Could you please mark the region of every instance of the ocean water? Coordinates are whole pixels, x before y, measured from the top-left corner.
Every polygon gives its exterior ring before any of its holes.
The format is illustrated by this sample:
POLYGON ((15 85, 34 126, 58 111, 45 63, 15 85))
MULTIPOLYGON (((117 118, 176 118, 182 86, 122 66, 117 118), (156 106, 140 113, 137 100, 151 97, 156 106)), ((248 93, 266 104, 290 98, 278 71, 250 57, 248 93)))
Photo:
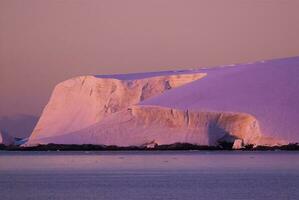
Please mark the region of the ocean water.
POLYGON ((0 199, 9 200, 38 200, 45 199, 51 200, 80 199, 119 200, 176 200, 180 199, 193 200, 292 200, 299 199, 299 152, 230 152, 190 151, 134 152, 128 152, 0 152, 0 199))

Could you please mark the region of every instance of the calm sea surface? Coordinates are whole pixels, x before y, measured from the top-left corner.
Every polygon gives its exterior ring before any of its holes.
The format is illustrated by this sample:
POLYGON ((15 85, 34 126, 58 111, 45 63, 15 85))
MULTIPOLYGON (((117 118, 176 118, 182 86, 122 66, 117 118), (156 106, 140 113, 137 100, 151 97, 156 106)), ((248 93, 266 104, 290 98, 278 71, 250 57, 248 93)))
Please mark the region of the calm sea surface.
POLYGON ((299 152, 232 152, 174 151, 172 152, 0 152, 0 199, 7 200, 48 200, 63 200, 68 199, 72 200, 85 199, 114 200, 175 200, 180 199, 193 200, 299 200, 299 152))

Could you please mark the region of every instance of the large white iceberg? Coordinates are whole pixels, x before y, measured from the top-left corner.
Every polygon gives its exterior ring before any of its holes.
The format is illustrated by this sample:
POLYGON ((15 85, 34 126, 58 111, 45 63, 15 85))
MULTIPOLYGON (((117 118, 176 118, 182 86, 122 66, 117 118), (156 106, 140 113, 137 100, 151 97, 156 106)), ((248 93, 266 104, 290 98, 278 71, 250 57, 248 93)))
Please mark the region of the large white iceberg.
POLYGON ((232 66, 180 71, 155 72, 135 74, 105 75, 99 76, 83 76, 64 81, 56 86, 48 104, 45 108, 39 121, 26 145, 53 143, 60 144, 96 144, 126 146, 137 146, 154 143, 158 144, 187 143, 202 145, 216 145, 221 141, 236 141, 240 144, 271 145, 299 142, 299 57, 291 58, 236 65, 232 66))

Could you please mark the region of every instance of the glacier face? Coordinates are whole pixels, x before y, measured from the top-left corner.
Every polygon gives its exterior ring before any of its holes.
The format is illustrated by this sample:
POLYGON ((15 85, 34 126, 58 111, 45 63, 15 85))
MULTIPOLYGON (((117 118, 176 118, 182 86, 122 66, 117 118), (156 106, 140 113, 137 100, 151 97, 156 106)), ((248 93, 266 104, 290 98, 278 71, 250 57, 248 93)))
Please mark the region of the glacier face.
POLYGON ((272 141, 262 136, 259 129, 259 125, 256 119, 252 116, 242 113, 221 113, 185 111, 169 108, 153 106, 141 106, 137 105, 128 108, 119 112, 112 114, 101 121, 87 128, 70 133, 57 136, 52 136, 31 141, 34 143, 48 143, 71 144, 97 144, 123 146, 142 146, 148 144, 171 144, 179 142, 184 143, 189 143, 201 145, 217 145, 219 141, 229 141, 234 142, 235 139, 241 138, 244 144, 272 144, 272 141))
POLYGON ((31 136, 29 141, 37 138, 38 137, 45 137, 59 135, 79 130, 92 125, 100 121, 109 115, 120 111, 127 108, 128 106, 136 104, 146 99, 160 94, 167 90, 172 89, 201 78, 205 76, 205 73, 196 73, 194 74, 184 74, 160 76, 153 77, 135 80, 122 80, 111 78, 99 78, 92 76, 84 76, 78 77, 62 82, 56 86, 48 104, 45 108, 40 119, 31 136))
POLYGON ((299 57, 259 62, 255 63, 205 69, 120 75, 86 76, 78 77, 62 82, 56 86, 49 102, 45 108, 40 119, 29 140, 28 145, 49 143, 70 144, 99 144, 125 146, 151 144, 149 143, 166 144, 182 142, 205 145, 215 145, 222 140, 236 140, 245 144, 254 144, 273 145, 299 141, 299 127, 298 123, 299 115, 299 57))

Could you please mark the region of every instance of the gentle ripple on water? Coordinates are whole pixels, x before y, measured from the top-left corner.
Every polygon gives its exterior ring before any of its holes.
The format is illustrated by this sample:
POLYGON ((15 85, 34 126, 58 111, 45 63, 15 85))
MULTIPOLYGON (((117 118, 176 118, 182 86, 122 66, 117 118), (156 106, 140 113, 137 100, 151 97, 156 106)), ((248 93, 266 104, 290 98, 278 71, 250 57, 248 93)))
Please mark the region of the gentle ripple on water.
POLYGON ((172 152, 0 152, 0 199, 10 200, 30 199, 74 199, 127 200, 173 199, 215 200, 222 199, 254 200, 275 199, 281 200, 294 199, 299 199, 299 153, 295 152, 243 152, 176 151, 172 152))

